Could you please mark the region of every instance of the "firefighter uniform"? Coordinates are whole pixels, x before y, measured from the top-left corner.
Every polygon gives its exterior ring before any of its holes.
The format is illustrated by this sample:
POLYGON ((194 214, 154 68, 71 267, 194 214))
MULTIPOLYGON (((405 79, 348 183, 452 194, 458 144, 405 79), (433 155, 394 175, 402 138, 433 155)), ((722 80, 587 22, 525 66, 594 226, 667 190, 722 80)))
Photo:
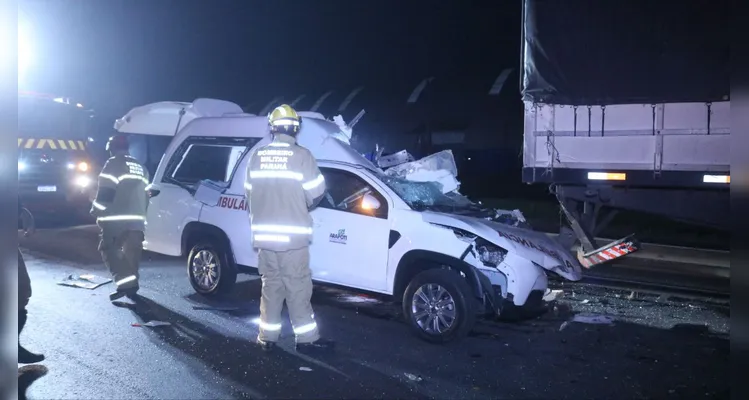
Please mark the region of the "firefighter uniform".
POLYGON ((99 187, 96 198, 92 205, 91 213, 97 217, 97 225, 101 228, 99 250, 115 281, 116 292, 109 296, 112 300, 138 291, 139 265, 144 237, 146 212, 148 201, 146 189, 149 179, 148 171, 134 158, 121 152, 115 152, 114 156, 108 159, 98 178, 99 187))
POLYGON ((271 143, 257 150, 251 157, 248 164, 245 186, 250 213, 253 247, 259 250, 259 263, 258 268, 262 282, 260 329, 258 340, 261 344, 278 341, 282 324, 281 320, 284 301, 286 301, 298 348, 324 342, 329 346, 332 342, 321 340, 310 301, 313 289, 309 264, 309 249, 312 231, 312 220, 309 211, 319 203, 326 190, 324 179, 312 154, 305 148, 298 145, 294 136, 299 130, 301 120, 291 107, 284 105, 273 111, 269 119, 274 138, 271 143))
MULTIPOLYGON (((44 355, 33 353, 20 344, 20 336, 26 324, 28 316, 27 306, 32 295, 32 289, 29 275, 20 249, 18 249, 18 334, 19 338, 18 349, 18 362, 26 364, 41 362, 45 359, 44 355)), ((20 201, 18 208, 20 217, 23 211, 20 201)), ((29 229, 28 225, 23 227, 25 230, 29 229)))

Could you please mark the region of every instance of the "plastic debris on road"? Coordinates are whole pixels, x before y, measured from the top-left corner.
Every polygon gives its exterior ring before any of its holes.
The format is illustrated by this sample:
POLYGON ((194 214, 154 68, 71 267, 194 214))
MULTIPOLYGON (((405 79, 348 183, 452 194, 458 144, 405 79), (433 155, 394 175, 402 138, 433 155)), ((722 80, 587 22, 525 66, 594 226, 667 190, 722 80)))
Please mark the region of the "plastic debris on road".
POLYGON ((609 316, 597 314, 576 314, 570 321, 566 321, 561 324, 559 331, 561 331, 567 327, 572 322, 576 322, 588 324, 603 325, 614 325, 614 319, 609 316))
POLYGON ((171 326, 171 323, 162 321, 158 321, 155 320, 144 323, 135 323, 131 324, 131 326, 136 327, 154 327, 171 326))
POLYGON ((558 299, 563 296, 563 290, 557 290, 547 289, 547 292, 544 294, 543 299, 544 301, 549 302, 554 301, 558 299))
POLYGON ((228 306, 224 307, 220 306, 193 306, 193 310, 217 311, 235 311, 239 310, 239 307, 232 307, 228 306))
POLYGON ((97 288, 113 281, 109 278, 100 277, 92 274, 87 274, 76 276, 71 274, 62 281, 57 283, 58 285, 88 289, 92 290, 97 288))
POLYGON ((302 371, 309 372, 314 371, 311 368, 307 367, 299 367, 299 370, 302 371))

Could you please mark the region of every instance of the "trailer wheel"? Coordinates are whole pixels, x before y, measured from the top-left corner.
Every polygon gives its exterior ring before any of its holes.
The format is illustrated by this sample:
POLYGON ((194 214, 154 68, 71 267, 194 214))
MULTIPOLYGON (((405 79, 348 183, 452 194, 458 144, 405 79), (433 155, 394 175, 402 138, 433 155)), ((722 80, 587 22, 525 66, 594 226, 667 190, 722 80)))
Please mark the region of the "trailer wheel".
POLYGON ((466 336, 474 326, 476 318, 476 303, 472 297, 472 291, 464 279, 455 271, 448 269, 429 269, 418 274, 413 278, 404 292, 403 301, 403 312, 407 321, 417 335, 427 341, 434 343, 443 343, 460 339, 466 336))

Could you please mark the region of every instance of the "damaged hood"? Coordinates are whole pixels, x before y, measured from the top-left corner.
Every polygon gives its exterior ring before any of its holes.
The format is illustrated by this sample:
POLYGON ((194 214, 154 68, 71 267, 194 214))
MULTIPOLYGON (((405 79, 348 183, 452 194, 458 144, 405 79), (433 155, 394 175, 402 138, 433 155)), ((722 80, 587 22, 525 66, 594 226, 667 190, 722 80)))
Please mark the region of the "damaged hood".
POLYGON ((527 229, 515 227, 509 225, 476 218, 446 213, 430 212, 422 212, 423 218, 426 222, 462 229, 469 232, 533 262, 547 270, 552 271, 571 281, 579 281, 582 277, 582 271, 579 263, 564 246, 543 233, 527 229))

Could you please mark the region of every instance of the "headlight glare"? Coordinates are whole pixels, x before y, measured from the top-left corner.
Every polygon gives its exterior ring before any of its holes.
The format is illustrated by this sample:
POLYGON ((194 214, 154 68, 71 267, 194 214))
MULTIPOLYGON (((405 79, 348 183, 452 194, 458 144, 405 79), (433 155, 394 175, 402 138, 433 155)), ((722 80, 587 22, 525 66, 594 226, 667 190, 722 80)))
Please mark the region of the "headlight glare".
POLYGON ((91 180, 89 177, 85 176, 78 176, 75 180, 75 184, 83 188, 87 187, 91 182, 91 180))

